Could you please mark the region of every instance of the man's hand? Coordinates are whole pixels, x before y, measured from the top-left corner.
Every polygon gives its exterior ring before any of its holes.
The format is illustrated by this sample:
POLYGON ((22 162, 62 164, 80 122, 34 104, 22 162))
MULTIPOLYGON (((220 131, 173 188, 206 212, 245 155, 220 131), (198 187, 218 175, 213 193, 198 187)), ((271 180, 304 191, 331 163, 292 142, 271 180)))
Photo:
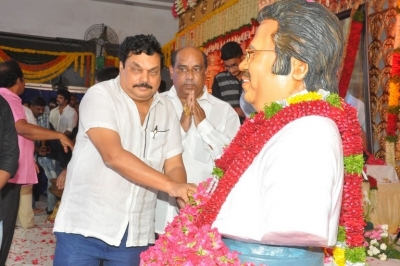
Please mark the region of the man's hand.
POLYGON ((36 173, 39 173, 40 171, 39 167, 36 161, 35 163, 35 169, 36 173))
POLYGON ((65 185, 66 175, 67 171, 68 170, 64 169, 57 178, 56 184, 58 188, 59 189, 63 189, 65 185))
POLYGON ((194 95, 194 94, 192 91, 188 96, 186 100, 186 102, 183 106, 183 110, 180 121, 182 129, 186 132, 188 131, 191 125, 192 118, 192 114, 191 107, 194 95))
POLYGON ((178 201, 182 200, 185 204, 189 203, 189 196, 193 195, 197 191, 197 187, 195 184, 181 183, 173 182, 167 192, 171 197, 176 197, 177 199, 178 204, 182 204, 178 201))
POLYGON ((66 134, 60 133, 60 137, 59 139, 64 149, 65 154, 66 153, 68 152, 68 148, 70 148, 72 151, 74 146, 73 142, 65 135, 66 134))
POLYGON ((199 123, 201 123, 206 117, 204 110, 202 108, 197 101, 198 100, 195 100, 192 106, 192 111, 194 118, 194 122, 196 126, 197 127, 199 123))

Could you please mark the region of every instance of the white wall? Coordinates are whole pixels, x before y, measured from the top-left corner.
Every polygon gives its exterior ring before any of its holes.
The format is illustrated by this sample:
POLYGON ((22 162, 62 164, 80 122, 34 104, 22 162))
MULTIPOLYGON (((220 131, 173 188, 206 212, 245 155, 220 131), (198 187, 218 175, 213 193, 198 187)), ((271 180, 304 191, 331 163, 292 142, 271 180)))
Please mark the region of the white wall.
POLYGON ((116 4, 86 0, 0 0, 0 31, 5 32, 31 35, 49 37, 58 37, 84 40, 85 31, 94 24, 99 24, 103 23, 116 31, 121 43, 126 36, 138 34, 153 34, 162 45, 171 40, 178 29, 178 20, 173 18, 170 10, 163 10, 133 6, 133 5, 116 4))

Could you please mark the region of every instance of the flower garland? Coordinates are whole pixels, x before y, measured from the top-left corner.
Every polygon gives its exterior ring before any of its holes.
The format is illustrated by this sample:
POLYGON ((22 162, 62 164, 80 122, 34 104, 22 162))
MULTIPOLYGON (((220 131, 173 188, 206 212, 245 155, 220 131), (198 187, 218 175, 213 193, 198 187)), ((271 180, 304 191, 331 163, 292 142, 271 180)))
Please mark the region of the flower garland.
MULTIPOLYGON (((200 47, 210 40, 218 36, 222 36, 226 33, 228 33, 233 30, 241 28, 244 25, 248 25, 252 18, 257 17, 258 5, 257 1, 249 0, 230 0, 212 12, 206 14, 198 21, 185 28, 185 29, 177 33, 173 39, 163 46, 163 53, 165 58, 169 58, 168 53, 175 50, 188 45, 198 47, 200 47)), ((170 62, 166 60, 166 66, 169 66, 170 62)))
POLYGON ((186 12, 187 9, 189 5, 188 0, 175 0, 172 7, 172 13, 175 18, 177 18, 177 17, 185 12, 186 12))
MULTIPOLYGON (((216 161, 216 167, 212 173, 221 179, 212 196, 212 200, 206 197, 199 199, 195 197, 197 206, 193 208, 184 208, 174 221, 167 226, 165 234, 161 236, 154 246, 141 255, 142 265, 163 265, 169 259, 178 258, 172 265, 182 265, 201 253, 203 260, 209 262, 202 265, 220 265, 216 263, 222 258, 231 258, 231 265, 239 265, 236 259, 237 254, 228 250, 220 243, 216 229, 211 229, 212 224, 217 216, 222 205, 232 189, 268 140, 287 124, 303 116, 317 115, 331 118, 337 125, 342 138, 344 162, 344 187, 338 239, 338 245, 333 251, 335 262, 339 265, 345 265, 341 262, 365 263, 365 251, 363 245, 363 228, 364 224, 362 211, 361 173, 363 165, 361 132, 358 124, 356 110, 339 98, 337 94, 326 94, 310 92, 306 94, 293 97, 282 103, 273 103, 261 112, 246 120, 229 146, 224 152, 220 159, 216 161), (207 253, 202 251, 204 246, 218 246, 225 255, 216 251, 207 253), (210 242, 209 234, 213 235, 210 242), (174 238, 179 231, 179 237, 174 238), (190 248, 197 246, 195 250, 190 248), (212 255, 218 252, 218 256, 212 255)), ((203 190, 201 185, 199 189, 201 194, 203 190)), ((184 265, 201 265, 196 263, 184 265)))
MULTIPOLYGON (((0 46, 0 63, 14 58, 10 57, 5 51, 9 51, 22 54, 32 54, 56 56, 56 58, 45 63, 35 64, 31 64, 19 63, 27 82, 36 83, 41 83, 48 82, 65 72, 73 63, 74 71, 77 72, 79 68, 79 75, 83 78, 84 76, 85 66, 84 62, 85 58, 94 58, 92 53, 86 52, 57 52, 41 51, 29 49, 22 49, 3 46, 0 46)), ((86 76, 86 84, 93 83, 94 68, 87 72, 93 76, 86 76)))
POLYGON ((388 235, 389 237, 388 230, 388 226, 387 224, 385 225, 381 225, 377 226, 372 230, 365 232, 364 237, 365 235, 365 241, 364 246, 369 248, 366 251, 369 256, 372 257, 378 258, 381 260, 386 260, 387 256, 386 252, 388 249, 390 245, 388 235))
POLYGON ((346 54, 339 83, 339 97, 345 98, 349 86, 353 71, 360 42, 363 25, 364 17, 364 13, 360 11, 356 11, 352 19, 351 26, 349 31, 347 44, 346 54))
POLYGON ((394 50, 392 55, 392 59, 391 78, 389 79, 387 116, 386 121, 387 121, 386 134, 386 143, 385 147, 386 157, 386 162, 395 167, 396 167, 395 144, 398 140, 397 131, 397 118, 399 114, 400 84, 400 8, 400 0, 397 1, 396 12, 395 37, 394 50))

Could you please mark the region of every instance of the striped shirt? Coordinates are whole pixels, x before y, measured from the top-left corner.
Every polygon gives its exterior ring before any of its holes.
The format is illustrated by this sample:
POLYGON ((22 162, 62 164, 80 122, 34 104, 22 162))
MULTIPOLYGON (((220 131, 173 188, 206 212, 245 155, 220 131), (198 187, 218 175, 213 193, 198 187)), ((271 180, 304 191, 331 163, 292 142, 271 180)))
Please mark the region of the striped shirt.
POLYGON ((230 104, 233 108, 240 107, 239 102, 242 90, 241 84, 239 80, 227 71, 223 71, 216 75, 212 87, 212 95, 230 104))

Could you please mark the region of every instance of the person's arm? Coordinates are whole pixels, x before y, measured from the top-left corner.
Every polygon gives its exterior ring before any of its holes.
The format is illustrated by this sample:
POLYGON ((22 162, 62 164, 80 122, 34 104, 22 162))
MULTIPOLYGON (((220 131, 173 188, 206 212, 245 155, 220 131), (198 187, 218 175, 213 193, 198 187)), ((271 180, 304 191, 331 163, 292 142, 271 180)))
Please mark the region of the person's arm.
MULTIPOLYGON (((168 159, 164 162, 164 172, 166 176, 179 183, 186 183, 187 181, 187 177, 185 168, 183 162, 182 158, 182 154, 178 154, 178 155, 168 159)), ((185 203, 181 198, 177 198, 177 204, 179 208, 183 208, 185 204, 185 203)))
POLYGON ((5 108, 2 118, 0 127, 2 130, 0 139, 2 142, 0 145, 0 191, 10 178, 16 173, 18 166, 18 161, 20 152, 19 150, 17 133, 14 124, 14 119, 10 108, 6 102, 2 100, 1 103, 3 105, 2 108, 5 108))
POLYGON ((60 132, 49 130, 36 125, 30 124, 24 119, 19 119, 19 120, 15 122, 15 127, 17 131, 18 135, 19 135, 31 140, 49 140, 56 139, 60 140, 65 152, 68 152, 68 148, 73 149, 73 142, 64 134, 60 132))
POLYGON ((0 191, 11 177, 11 174, 8 172, 0 169, 0 191))
POLYGON ((222 97, 220 90, 220 88, 218 84, 218 82, 216 78, 215 77, 212 85, 212 95, 217 98, 223 100, 222 97))
MULTIPOLYGON (((75 110, 68 120, 67 129, 64 133, 65 135, 70 136, 72 135, 73 130, 77 125, 78 120, 78 116, 75 110)), ((71 106, 70 108, 72 108, 71 106)))
POLYGON ((237 113, 239 117, 243 118, 247 117, 246 116, 243 111, 240 107, 234 107, 235 112, 237 113))
MULTIPOLYGON (((119 134, 113 130, 97 127, 88 130, 87 135, 101 155, 103 161, 108 167, 127 179, 133 182, 159 190, 167 193, 173 197, 178 197, 183 199, 183 201, 188 202, 188 191, 196 192, 196 186, 192 184, 180 183, 161 173, 155 170, 146 164, 133 154, 124 149, 121 144, 121 140, 119 134)), ((170 175, 179 172, 179 167, 177 168, 170 166, 167 162, 166 166, 170 175)), ((182 178, 180 175, 173 178, 182 178)))

